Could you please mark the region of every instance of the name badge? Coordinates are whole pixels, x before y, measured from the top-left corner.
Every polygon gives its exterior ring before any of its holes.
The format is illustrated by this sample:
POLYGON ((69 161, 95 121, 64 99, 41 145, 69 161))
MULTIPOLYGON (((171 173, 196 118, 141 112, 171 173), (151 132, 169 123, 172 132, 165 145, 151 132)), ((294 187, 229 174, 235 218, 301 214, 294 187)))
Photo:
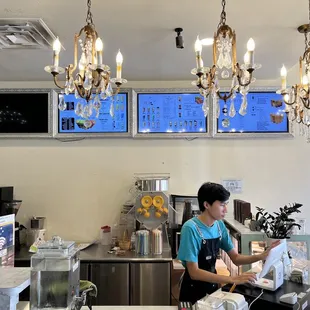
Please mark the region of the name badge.
POLYGON ((207 255, 206 260, 210 260, 212 257, 213 256, 208 256, 207 255))

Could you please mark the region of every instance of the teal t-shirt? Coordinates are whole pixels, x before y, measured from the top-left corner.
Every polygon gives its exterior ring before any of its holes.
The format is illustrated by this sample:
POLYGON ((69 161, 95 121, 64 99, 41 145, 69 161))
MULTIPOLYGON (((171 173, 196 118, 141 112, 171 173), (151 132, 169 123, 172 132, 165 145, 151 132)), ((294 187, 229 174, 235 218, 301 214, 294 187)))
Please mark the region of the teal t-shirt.
POLYGON ((222 238, 220 244, 220 248, 226 252, 228 252, 233 249, 233 245, 231 239, 229 235, 226 227, 223 221, 217 221, 210 227, 201 222, 196 216, 186 222, 183 226, 181 230, 181 236, 179 249, 178 254, 178 258, 182 263, 185 267, 186 262, 191 262, 198 263, 198 255, 201 249, 202 239, 199 233, 195 224, 199 227, 204 239, 212 239, 220 237, 220 233, 219 229, 220 227, 222 238))

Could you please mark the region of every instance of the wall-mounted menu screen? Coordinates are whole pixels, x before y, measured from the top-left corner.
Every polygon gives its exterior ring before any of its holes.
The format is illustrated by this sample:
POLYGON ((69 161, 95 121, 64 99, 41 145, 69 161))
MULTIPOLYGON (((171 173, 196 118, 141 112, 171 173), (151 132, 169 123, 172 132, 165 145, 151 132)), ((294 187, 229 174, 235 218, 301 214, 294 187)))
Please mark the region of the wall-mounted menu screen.
POLYGON ((0 134, 20 134, 24 135, 29 134, 49 134, 49 111, 50 107, 49 100, 50 95, 48 92, 42 93, 31 92, 27 93, 25 89, 25 92, 0 92, 0 134))
POLYGON ((105 100, 101 100, 101 106, 98 117, 97 119, 95 109, 92 109, 92 115, 88 118, 78 116, 75 112, 78 103, 80 102, 84 105, 86 101, 82 99, 77 99, 74 94, 63 95, 59 93, 59 96, 63 96, 66 104, 66 110, 62 111, 58 110, 58 133, 62 134, 67 133, 92 133, 96 134, 105 133, 124 133, 128 132, 128 93, 120 93, 112 97, 105 100))
POLYGON ((220 114, 217 123, 217 132, 220 133, 289 133, 289 126, 287 116, 285 112, 285 104, 282 99, 282 96, 273 92, 250 92, 247 96, 247 112, 243 117, 239 112, 242 102, 242 95, 238 93, 234 102, 236 113, 234 117, 229 116, 230 105, 231 103, 229 99, 226 107, 223 100, 220 100, 220 114))
POLYGON ((207 120, 202 110, 203 98, 201 95, 192 93, 138 93, 137 97, 138 123, 138 134, 149 133, 207 133, 207 120))

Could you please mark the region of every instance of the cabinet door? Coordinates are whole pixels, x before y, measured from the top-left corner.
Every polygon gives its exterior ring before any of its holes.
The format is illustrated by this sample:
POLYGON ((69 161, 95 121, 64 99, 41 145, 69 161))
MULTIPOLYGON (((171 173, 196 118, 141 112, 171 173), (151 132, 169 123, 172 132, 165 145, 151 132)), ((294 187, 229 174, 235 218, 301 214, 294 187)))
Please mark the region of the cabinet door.
POLYGON ((171 303, 171 263, 131 263, 130 268, 131 269, 130 274, 131 305, 136 305, 169 306, 171 303))
POLYGON ((96 285, 98 290, 98 297, 93 299, 93 305, 129 305, 129 263, 99 263, 97 264, 91 264, 91 281, 96 285))

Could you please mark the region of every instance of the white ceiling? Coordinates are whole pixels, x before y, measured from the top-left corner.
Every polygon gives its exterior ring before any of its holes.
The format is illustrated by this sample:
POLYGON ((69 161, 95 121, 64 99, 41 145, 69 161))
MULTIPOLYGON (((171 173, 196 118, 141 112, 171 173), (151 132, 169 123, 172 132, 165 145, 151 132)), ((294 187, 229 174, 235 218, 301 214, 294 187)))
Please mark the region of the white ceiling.
MULTIPOLYGON (((217 26, 221 9, 221 0, 197 0, 193 1, 183 0, 92 0, 92 11, 97 31, 104 41, 104 63, 110 66, 115 73, 115 57, 119 47, 124 57, 123 70, 123 76, 131 81, 154 80, 192 80, 190 71, 195 65, 195 57, 193 48, 197 33, 201 38, 213 36, 217 26), (185 49, 176 49, 175 44, 175 27, 184 27, 183 35, 185 43, 185 49)), ((295 65, 299 57, 304 52, 304 37, 295 30, 301 24, 308 23, 308 2, 304 0, 295 1, 287 0, 227 0, 227 23, 237 32, 237 50, 238 60, 242 62, 246 47, 247 40, 252 36, 256 43, 255 60, 264 66, 254 74, 259 79, 272 80, 277 78, 283 63, 289 68, 295 65)), ((61 52, 60 63, 64 67, 73 61, 73 36, 85 24, 86 12, 86 0, 1 0, 0 18, 41 18, 60 39, 66 50, 61 52)), ((47 50, 0 50, 0 81, 50 81, 52 77, 43 70, 44 66, 52 63, 52 50, 47 50)), ((205 65, 211 64, 211 47, 204 47, 203 56, 205 65)))

